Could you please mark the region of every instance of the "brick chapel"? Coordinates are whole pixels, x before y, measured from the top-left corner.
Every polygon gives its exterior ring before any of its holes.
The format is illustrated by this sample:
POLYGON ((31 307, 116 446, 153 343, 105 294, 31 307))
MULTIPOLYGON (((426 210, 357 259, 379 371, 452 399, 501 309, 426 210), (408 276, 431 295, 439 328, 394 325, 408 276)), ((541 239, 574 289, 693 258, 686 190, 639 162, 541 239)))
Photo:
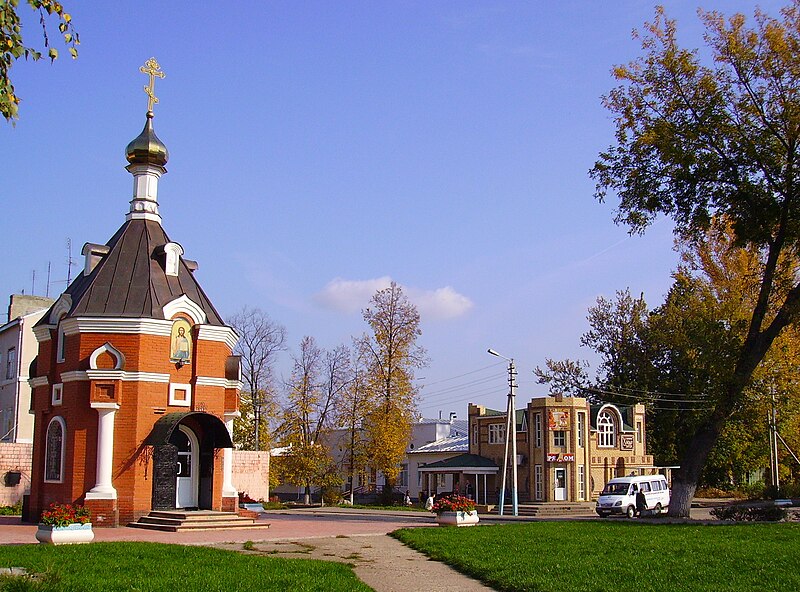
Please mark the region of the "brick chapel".
POLYGON ((133 177, 133 196, 123 224, 105 244, 86 243, 83 248, 84 268, 33 329, 40 349, 31 369, 32 403, 35 425, 31 492, 25 503, 25 518, 34 522, 51 503, 81 503, 90 509, 94 527, 124 525, 154 510, 197 509, 236 511, 238 493, 232 483, 232 427, 239 408, 239 358, 231 354, 238 338, 234 330, 226 325, 195 278, 197 263, 184 257, 184 249, 165 234, 158 208, 158 181, 165 172, 169 154, 153 128, 153 75, 164 77, 154 59, 141 70, 150 75, 150 100, 143 132, 126 146, 127 170, 133 177))

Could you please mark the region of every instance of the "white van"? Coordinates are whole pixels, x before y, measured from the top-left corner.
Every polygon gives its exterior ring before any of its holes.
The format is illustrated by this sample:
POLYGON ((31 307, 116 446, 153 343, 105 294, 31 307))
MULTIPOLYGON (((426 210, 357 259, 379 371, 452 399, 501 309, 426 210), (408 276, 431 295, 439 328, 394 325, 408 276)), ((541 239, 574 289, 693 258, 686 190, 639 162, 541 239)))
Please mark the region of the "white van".
POLYGON ((666 479, 663 475, 643 475, 614 478, 607 483, 601 493, 596 505, 596 511, 599 516, 604 517, 614 514, 624 514, 630 518, 634 517, 637 511, 636 502, 637 493, 641 490, 645 497, 647 509, 658 515, 669 506, 670 498, 670 491, 666 479))

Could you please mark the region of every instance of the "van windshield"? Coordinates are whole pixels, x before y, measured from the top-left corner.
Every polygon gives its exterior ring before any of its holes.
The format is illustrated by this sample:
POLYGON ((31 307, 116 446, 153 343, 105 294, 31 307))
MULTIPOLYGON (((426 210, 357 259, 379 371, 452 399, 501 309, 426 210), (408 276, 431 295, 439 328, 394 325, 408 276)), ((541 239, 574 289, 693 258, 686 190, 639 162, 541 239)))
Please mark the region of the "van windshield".
POLYGON ((626 495, 628 491, 629 485, 628 483, 607 483, 601 494, 602 495, 626 495))

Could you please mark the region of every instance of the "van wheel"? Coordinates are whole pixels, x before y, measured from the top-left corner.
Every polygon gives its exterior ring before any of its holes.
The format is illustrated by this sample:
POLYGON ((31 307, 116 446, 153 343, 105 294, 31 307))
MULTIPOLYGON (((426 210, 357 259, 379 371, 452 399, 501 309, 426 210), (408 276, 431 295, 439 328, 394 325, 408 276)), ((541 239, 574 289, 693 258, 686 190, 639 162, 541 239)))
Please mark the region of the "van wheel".
POLYGON ((656 516, 660 515, 662 512, 663 511, 662 506, 660 503, 657 503, 654 509, 654 512, 656 516))
POLYGON ((631 519, 635 517, 636 513, 636 511, 635 507, 631 505, 632 506, 628 506, 626 512, 626 516, 631 519))

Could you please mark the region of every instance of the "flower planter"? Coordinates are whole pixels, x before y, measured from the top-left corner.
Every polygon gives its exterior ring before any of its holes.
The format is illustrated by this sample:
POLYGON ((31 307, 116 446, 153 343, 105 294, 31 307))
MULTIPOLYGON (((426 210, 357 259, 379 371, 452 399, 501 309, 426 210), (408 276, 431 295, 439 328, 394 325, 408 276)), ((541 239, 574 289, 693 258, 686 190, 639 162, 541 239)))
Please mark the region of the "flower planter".
POLYGON ((479 517, 477 511, 474 510, 470 512, 460 511, 444 511, 437 515, 437 523, 441 526, 473 526, 479 522, 479 517))
POLYGON ((78 523, 73 523, 66 526, 56 526, 39 524, 35 537, 40 543, 53 544, 68 544, 89 543, 94 539, 94 535, 91 523, 82 524, 78 523))

